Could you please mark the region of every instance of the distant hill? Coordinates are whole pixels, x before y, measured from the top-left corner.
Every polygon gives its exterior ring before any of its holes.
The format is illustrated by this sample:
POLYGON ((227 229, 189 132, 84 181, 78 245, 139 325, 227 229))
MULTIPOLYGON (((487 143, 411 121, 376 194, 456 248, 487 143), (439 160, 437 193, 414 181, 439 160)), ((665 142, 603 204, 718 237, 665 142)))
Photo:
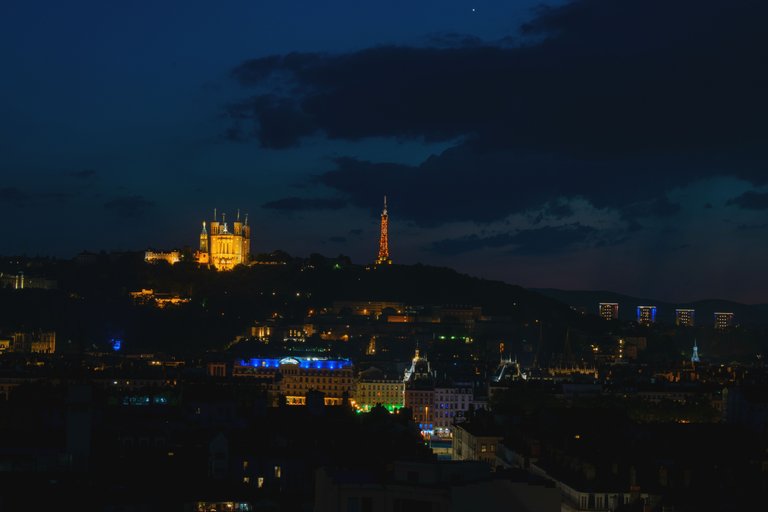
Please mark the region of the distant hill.
POLYGON ((657 321, 664 323, 675 323, 675 308, 688 308, 696 310, 696 324, 700 326, 712 325, 715 311, 734 312, 737 323, 746 326, 763 326, 768 325, 768 304, 749 305, 731 301, 718 299, 708 299, 691 302, 677 303, 665 302, 650 298, 639 298, 608 291, 574 290, 563 290, 546 288, 532 290, 591 314, 597 314, 599 302, 619 302, 619 315, 621 320, 630 321, 636 319, 636 307, 642 305, 653 305, 657 307, 657 321))
MULTIPOLYGON (((394 301, 413 306, 480 306, 484 314, 498 321, 512 322, 522 329, 534 324, 545 326, 533 328, 539 336, 561 339, 569 326, 585 332, 600 332, 604 327, 601 322, 576 313, 559 301, 515 285, 472 277, 450 269, 418 265, 386 265, 378 268, 351 264, 348 258, 326 258, 318 254, 305 258, 283 258, 283 264, 258 264, 248 267, 238 267, 230 272, 215 272, 188 262, 146 264, 141 253, 105 253, 81 255, 72 260, 24 259, 7 260, 8 271, 44 276, 57 282, 57 290, 13 290, 0 288, 0 331, 48 329, 56 331, 61 347, 86 348, 103 344, 111 338, 121 337, 127 347, 145 350, 198 350, 224 346, 236 336, 246 333, 253 322, 278 317, 287 322, 302 323, 308 311, 326 308, 338 300, 373 301, 394 301), (185 306, 162 310, 149 306, 136 306, 128 294, 143 289, 181 294, 190 300, 185 306)), ((522 333, 514 336, 522 339, 533 335, 522 333)), ((577 343, 576 334, 572 333, 572 342, 577 343)))

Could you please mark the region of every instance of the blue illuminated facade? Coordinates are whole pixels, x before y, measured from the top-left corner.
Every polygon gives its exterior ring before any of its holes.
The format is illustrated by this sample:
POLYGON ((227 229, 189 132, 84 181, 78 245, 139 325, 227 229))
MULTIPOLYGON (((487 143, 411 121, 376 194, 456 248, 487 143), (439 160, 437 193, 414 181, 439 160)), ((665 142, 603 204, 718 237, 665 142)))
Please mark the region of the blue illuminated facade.
POLYGON ((290 364, 299 366, 299 368, 306 369, 333 370, 337 370, 347 368, 352 366, 352 361, 345 359, 331 359, 311 358, 285 357, 283 358, 253 358, 240 361, 240 365, 256 368, 278 368, 282 365, 290 364))
POLYGON ((657 311, 656 306, 638 306, 636 310, 637 318, 637 323, 645 325, 655 323, 656 319, 656 315, 657 311))

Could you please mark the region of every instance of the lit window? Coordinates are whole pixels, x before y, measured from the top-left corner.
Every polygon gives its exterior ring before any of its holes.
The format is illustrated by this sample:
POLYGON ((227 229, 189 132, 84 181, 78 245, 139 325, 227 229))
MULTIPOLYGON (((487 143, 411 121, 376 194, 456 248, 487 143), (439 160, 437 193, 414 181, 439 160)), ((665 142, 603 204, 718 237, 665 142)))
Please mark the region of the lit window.
POLYGON ((243 483, 245 484, 249 484, 250 482, 250 477, 246 476, 244 477, 243 478, 243 483))
POLYGON ((274 472, 275 478, 281 478, 281 466, 274 466, 274 472))
POLYGON ((487 448, 485 444, 482 444, 481 447, 481 452, 484 453, 487 451, 487 448))
POLYGON ((258 477, 257 480, 257 484, 258 488, 262 488, 264 483, 264 478, 262 477, 258 477))

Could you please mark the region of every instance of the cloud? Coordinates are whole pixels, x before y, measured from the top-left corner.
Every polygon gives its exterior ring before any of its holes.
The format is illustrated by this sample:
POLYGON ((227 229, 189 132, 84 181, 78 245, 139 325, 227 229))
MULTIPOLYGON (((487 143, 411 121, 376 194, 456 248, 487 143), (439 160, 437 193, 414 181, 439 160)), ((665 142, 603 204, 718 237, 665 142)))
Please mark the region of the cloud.
POLYGON ((89 179, 94 177, 98 174, 95 170, 91 169, 85 169, 77 171, 73 171, 69 173, 70 176, 77 179, 89 179))
POLYGON ((154 207, 154 202, 138 195, 132 195, 128 196, 119 196, 104 203, 102 207, 120 217, 133 218, 143 216, 150 208, 154 207))
POLYGON ((469 34, 450 32, 440 33, 430 34, 427 38, 427 44, 431 47, 445 48, 468 47, 477 47, 486 43, 479 37, 469 34))
MULTIPOLYGON (((570 199, 582 198, 596 208, 611 208, 625 218, 675 215, 680 207, 666 199, 670 191, 707 176, 730 176, 758 185, 768 183, 768 151, 763 142, 768 136, 768 98, 764 93, 768 68, 754 64, 768 60, 768 34, 760 20, 768 19, 768 3, 743 0, 724 3, 716 0, 578 0, 561 7, 542 9, 521 31, 530 44, 512 47, 506 42, 465 41, 451 34, 422 46, 384 46, 339 54, 297 53, 259 58, 240 63, 231 74, 242 87, 257 94, 226 107, 237 139, 254 139, 265 148, 296 148, 309 136, 354 141, 378 137, 434 142, 457 141, 454 146, 413 166, 343 157, 315 181, 342 193, 352 205, 367 208, 375 215, 382 193, 390 194, 393 215, 427 226, 456 221, 494 222, 515 213, 543 209, 547 204, 566 205, 570 199)), ((550 211, 550 215, 567 217, 567 209, 550 211)))
POLYGON ((636 218, 651 217, 669 217, 677 214, 680 210, 680 204, 670 202, 666 196, 647 201, 635 203, 624 208, 623 213, 628 217, 636 218))
POLYGON ((346 200, 335 198, 310 198, 288 197, 268 202, 262 205, 263 208, 284 211, 297 211, 320 210, 338 210, 344 208, 347 204, 346 200))
POLYGON ((30 196, 25 192, 15 187, 0 187, 0 202, 5 203, 17 205, 21 205, 26 204, 30 200, 30 196))
POLYGON ((736 227, 737 230, 742 231, 748 231, 763 230, 768 229, 768 223, 763 223, 761 224, 741 224, 736 227))
POLYGON ((297 146, 301 137, 311 135, 316 129, 312 124, 310 118, 300 110, 290 100, 283 98, 276 98, 270 95, 262 95, 229 105, 227 109, 227 114, 234 124, 225 132, 228 139, 236 141, 243 141, 248 139, 248 135, 243 126, 245 121, 253 121, 252 133, 258 137, 264 147, 275 149, 284 149, 297 146))
POLYGON ((66 204, 77 197, 78 197, 78 193, 74 192, 54 191, 49 192, 43 192, 37 195, 43 202, 48 203, 54 201, 59 204, 66 204))
POLYGON ((728 206, 734 205, 746 210, 764 210, 768 209, 768 193, 764 193, 751 191, 748 191, 727 201, 728 206))
POLYGON ((602 233, 594 227, 583 225, 579 223, 573 223, 556 226, 547 226, 507 233, 501 233, 483 237, 475 234, 462 237, 437 241, 431 245, 430 251, 447 255, 454 255, 486 248, 497 248, 510 247, 513 254, 525 256, 540 256, 563 253, 567 251, 590 247, 620 244, 624 239, 613 239, 606 233, 602 233))

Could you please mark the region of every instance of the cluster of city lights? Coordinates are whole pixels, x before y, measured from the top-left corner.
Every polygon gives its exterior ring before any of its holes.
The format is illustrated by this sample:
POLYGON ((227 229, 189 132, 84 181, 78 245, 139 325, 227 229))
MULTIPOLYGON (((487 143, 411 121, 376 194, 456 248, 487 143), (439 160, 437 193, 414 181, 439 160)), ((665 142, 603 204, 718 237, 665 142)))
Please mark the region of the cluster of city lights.
POLYGON ((246 360, 242 360, 240 366, 248 366, 256 368, 278 368, 282 365, 297 365, 303 369, 312 369, 335 370, 341 369, 352 366, 352 362, 346 359, 330 359, 311 357, 291 357, 280 358, 253 358, 246 360))

